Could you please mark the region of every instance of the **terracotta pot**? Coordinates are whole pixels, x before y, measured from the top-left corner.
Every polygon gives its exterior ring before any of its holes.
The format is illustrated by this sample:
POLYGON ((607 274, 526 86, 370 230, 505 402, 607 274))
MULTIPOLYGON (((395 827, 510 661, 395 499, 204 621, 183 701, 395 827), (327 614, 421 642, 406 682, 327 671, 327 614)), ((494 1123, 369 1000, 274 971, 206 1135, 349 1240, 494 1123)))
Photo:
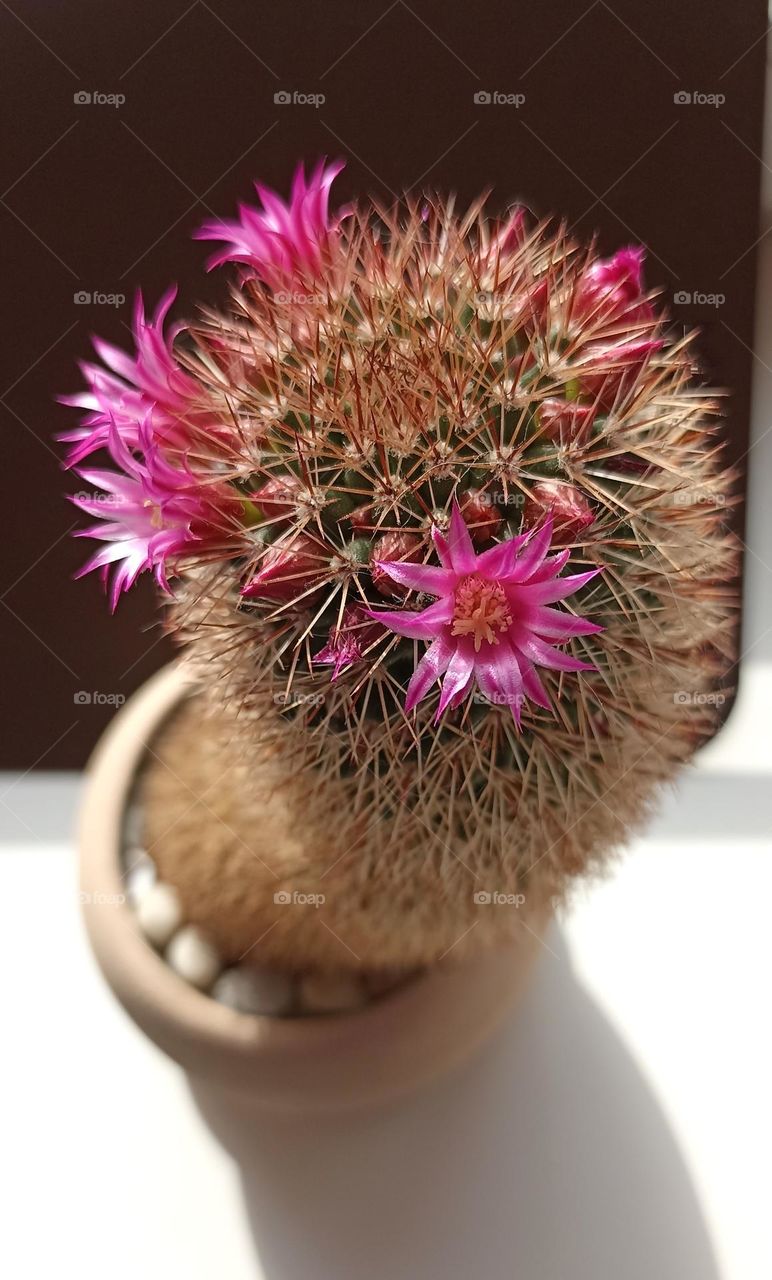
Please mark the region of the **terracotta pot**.
POLYGON ((89 763, 80 823, 80 874, 86 924, 92 947, 106 980, 128 1013, 153 1041, 197 1080, 246 1095, 272 1108, 329 1110, 379 1103, 404 1094, 464 1060, 494 1031, 519 997, 540 944, 541 927, 531 920, 514 946, 455 963, 450 956, 432 970, 355 1012, 299 1018, 281 1018, 241 1014, 200 993, 177 976, 139 933, 131 907, 122 897, 121 857, 126 809, 146 747, 173 709, 192 687, 183 665, 174 665, 157 674, 116 715, 89 763))

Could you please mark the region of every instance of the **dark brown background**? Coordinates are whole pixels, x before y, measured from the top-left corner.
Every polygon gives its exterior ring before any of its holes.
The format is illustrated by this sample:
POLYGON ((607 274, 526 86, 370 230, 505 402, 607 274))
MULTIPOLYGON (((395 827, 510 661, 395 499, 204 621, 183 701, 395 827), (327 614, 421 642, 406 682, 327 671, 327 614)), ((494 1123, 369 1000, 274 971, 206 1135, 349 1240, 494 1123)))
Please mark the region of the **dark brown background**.
POLYGON ((227 0, 42 3, 0 2, 6 156, 0 219, 6 255, 4 290, 9 333, 3 345, 5 430, 2 634, 4 716, 0 768, 80 766, 112 709, 73 702, 78 690, 125 696, 165 658, 149 583, 126 596, 112 620, 96 578, 74 585, 70 579, 86 548, 67 536, 77 514, 59 497, 66 484, 52 436, 75 416, 52 402, 55 394, 81 386, 74 361, 88 354, 91 331, 125 345, 133 290, 141 283, 152 305, 171 279, 180 283, 179 315, 190 311, 196 299, 223 296, 225 279, 201 274, 206 247, 191 241, 190 232, 210 214, 230 214, 256 176, 286 191, 296 159, 329 154, 348 158, 337 196, 428 186, 457 189, 465 200, 492 183, 497 206, 521 197, 539 212, 564 212, 583 235, 599 230, 604 251, 634 240, 648 245, 647 281, 673 291, 725 294, 723 306, 673 306, 677 322, 700 324, 713 379, 734 391, 727 424, 733 457, 742 459, 747 447, 766 19, 765 0, 708 6, 695 0, 530 3, 496 0, 477 5, 446 0, 340 0, 335 5, 303 0, 287 6, 227 0), (126 294, 123 307, 75 305, 77 290, 126 294), (274 104, 279 90, 326 94, 323 107, 274 104), (526 94, 522 107, 475 104, 478 90, 526 94), (78 91, 126 95, 120 108, 73 102, 78 91), (679 90, 726 95, 720 107, 673 102, 679 90))

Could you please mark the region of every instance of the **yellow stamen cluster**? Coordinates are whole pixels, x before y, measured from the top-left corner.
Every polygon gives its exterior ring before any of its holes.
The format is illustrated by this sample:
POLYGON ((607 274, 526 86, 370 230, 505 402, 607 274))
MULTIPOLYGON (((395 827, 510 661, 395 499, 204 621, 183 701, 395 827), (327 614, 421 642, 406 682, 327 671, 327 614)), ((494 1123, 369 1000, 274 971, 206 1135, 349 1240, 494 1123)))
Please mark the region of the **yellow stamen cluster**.
POLYGON ((505 631, 512 625, 512 618, 503 588, 497 583, 485 580, 476 574, 463 579, 455 591, 455 607, 451 635, 458 636, 472 635, 474 642, 475 652, 479 652, 483 641, 496 646, 499 642, 498 634, 505 631))

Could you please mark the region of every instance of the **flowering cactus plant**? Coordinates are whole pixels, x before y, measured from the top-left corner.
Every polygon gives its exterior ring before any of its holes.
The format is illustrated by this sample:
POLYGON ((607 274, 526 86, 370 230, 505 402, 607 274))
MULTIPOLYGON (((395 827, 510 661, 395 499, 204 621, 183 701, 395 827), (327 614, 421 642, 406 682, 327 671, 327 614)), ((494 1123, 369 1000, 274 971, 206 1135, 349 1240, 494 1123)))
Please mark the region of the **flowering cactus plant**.
POLYGON ((81 532, 101 544, 82 571, 100 570, 114 605, 142 571, 151 572, 169 600, 168 621, 199 673, 202 694, 176 738, 172 726, 147 780, 148 838, 189 911, 233 957, 255 942, 279 964, 358 965, 421 964, 511 935, 523 918, 489 906, 494 890, 541 907, 561 896, 577 873, 598 867, 713 726, 708 691, 731 660, 735 551, 723 517, 731 479, 721 463, 714 398, 695 383, 689 336, 674 336, 643 282, 643 251, 627 247, 606 260, 518 208, 496 222, 480 200, 463 212, 439 198, 330 211, 330 187, 341 166, 321 164, 307 177, 299 168, 289 201, 258 185, 260 208, 242 206, 235 220, 208 221, 198 236, 220 243, 209 265, 236 264, 228 307, 167 329, 168 293, 152 317, 136 304, 133 356, 97 341, 101 365, 83 365, 88 390, 67 400, 87 413, 69 434, 70 462, 82 479, 111 499, 75 500, 96 521, 81 532), (318 899, 308 910, 284 911, 283 897, 300 889, 318 899), (97 450, 110 454, 111 469, 91 465, 97 450))

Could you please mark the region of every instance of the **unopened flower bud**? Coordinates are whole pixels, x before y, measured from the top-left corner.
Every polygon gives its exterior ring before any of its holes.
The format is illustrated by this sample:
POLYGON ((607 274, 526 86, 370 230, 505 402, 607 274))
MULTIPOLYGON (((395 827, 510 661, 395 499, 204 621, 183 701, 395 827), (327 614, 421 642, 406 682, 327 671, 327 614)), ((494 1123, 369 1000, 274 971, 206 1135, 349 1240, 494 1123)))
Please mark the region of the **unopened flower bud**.
POLYGON ((459 499, 460 508, 474 543, 478 545, 486 543, 498 533, 502 523, 501 515, 488 491, 480 488, 470 488, 459 499))
POLYGON ((417 534, 407 531, 397 530, 385 534, 376 540, 371 550, 371 571, 373 584, 382 596, 404 596, 406 589, 393 580, 376 561, 420 561, 421 539, 417 534))
POLYGON ((556 543, 571 541, 581 536, 584 530, 594 523, 595 516, 587 500, 573 485, 563 481, 545 480, 534 483, 524 507, 524 525, 531 526, 542 524, 547 515, 552 515, 554 522, 554 539, 556 543))
POLYGON ((537 411, 537 421, 543 435, 556 443, 566 444, 574 440, 585 442, 596 411, 594 405, 588 405, 552 398, 548 398, 541 402, 537 411))
POLYGON ((272 476, 258 489, 251 494, 251 498, 261 509, 266 519, 277 519, 295 514, 298 497, 304 486, 298 477, 290 474, 272 476))
POLYGON ((641 247, 629 247, 619 251, 608 259, 599 259, 591 263, 585 270, 577 288, 574 299, 573 318, 583 320, 589 317, 606 320, 623 318, 633 323, 642 323, 653 319, 652 307, 641 297, 643 288, 642 267, 644 252, 641 247))
POLYGON ((301 533, 286 541, 270 545, 265 553, 259 571, 240 591, 244 599, 266 598, 281 601, 288 601, 300 596, 317 580, 323 575, 326 566, 319 544, 306 535, 301 533))

